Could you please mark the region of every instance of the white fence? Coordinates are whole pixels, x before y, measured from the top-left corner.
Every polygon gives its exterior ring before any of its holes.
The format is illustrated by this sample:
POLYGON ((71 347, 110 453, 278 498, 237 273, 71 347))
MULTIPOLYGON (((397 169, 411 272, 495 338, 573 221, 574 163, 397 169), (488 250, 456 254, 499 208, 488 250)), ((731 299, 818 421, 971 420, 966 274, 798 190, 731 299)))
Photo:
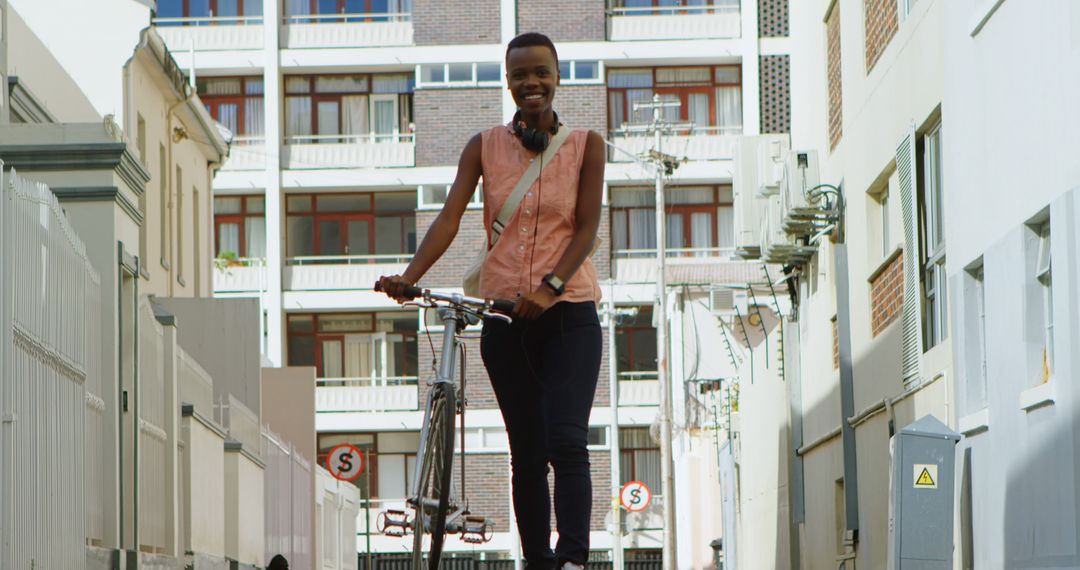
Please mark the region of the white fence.
POLYGON ((266 553, 265 560, 269 561, 275 554, 281 554, 287 558, 292 568, 312 568, 313 530, 311 524, 313 511, 312 464, 299 454, 294 447, 263 426, 262 432, 262 455, 265 465, 265 519, 266 553))
POLYGON ((138 462, 139 490, 138 516, 140 549, 147 552, 163 552, 169 545, 167 541, 168 519, 172 514, 167 507, 166 498, 169 494, 166 484, 173 479, 165 473, 171 464, 167 457, 167 445, 169 438, 166 429, 171 423, 167 419, 178 412, 166 407, 166 390, 172 387, 166 378, 164 330, 158 322, 148 299, 144 296, 139 303, 139 318, 140 355, 138 425, 140 437, 138 462))
POLYGON ((100 398, 100 359, 92 357, 94 347, 87 340, 101 334, 100 283, 85 254, 84 246, 68 223, 56 199, 47 186, 20 178, 13 170, 5 176, 0 168, 0 397, 0 518, 0 566, 7 568, 85 568, 86 523, 100 527, 100 512, 88 516, 83 499, 89 485, 102 485, 98 463, 90 462, 91 473, 84 477, 88 465, 84 453, 84 438, 95 438, 84 429, 87 408, 97 409, 100 398), (88 398, 87 386, 97 391, 88 398))
POLYGON ((316 487, 317 519, 319 524, 318 535, 320 539, 319 564, 312 567, 324 570, 355 570, 358 564, 357 531, 357 521, 360 511, 361 498, 359 489, 350 483, 336 480, 325 468, 317 467, 316 487))

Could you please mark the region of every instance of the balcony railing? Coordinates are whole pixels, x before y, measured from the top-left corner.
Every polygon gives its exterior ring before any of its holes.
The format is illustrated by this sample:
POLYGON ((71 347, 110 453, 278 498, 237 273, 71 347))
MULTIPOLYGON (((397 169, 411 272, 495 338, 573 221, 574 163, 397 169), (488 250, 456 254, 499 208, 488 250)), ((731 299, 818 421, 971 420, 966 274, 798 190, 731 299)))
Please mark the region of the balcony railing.
POLYGON ((618 406, 659 406, 659 394, 658 371, 624 371, 617 373, 618 383, 618 406))
MULTIPOLYGON (((760 279, 761 265, 758 261, 749 262, 738 258, 733 248, 668 248, 666 258, 666 275, 669 283, 674 284, 745 283, 760 279)), ((613 253, 615 278, 617 282, 627 284, 655 283, 657 276, 656 249, 639 249, 637 250, 617 250, 613 253)))
POLYGON ((260 14, 251 16, 222 16, 155 18, 152 21, 158 32, 172 51, 181 54, 189 50, 200 51, 256 50, 263 48, 263 18, 260 14))
POLYGON ((265 168, 266 150, 265 137, 261 135, 252 136, 246 135, 239 135, 233 137, 228 157, 222 167, 223 171, 238 171, 261 170, 265 168))
POLYGON ((285 276, 285 289, 289 291, 342 290, 370 289, 379 276, 403 272, 413 256, 407 254, 377 255, 309 256, 290 257, 286 259, 285 276))
POLYGON ((410 133, 376 134, 361 134, 303 135, 288 137, 283 151, 285 168, 292 169, 354 168, 375 167, 410 167, 414 165, 415 157, 414 135, 410 133))
POLYGON ((691 39, 716 38, 736 38, 741 36, 740 9, 739 3, 726 3, 704 6, 608 7, 609 39, 615 41, 630 40, 691 39))
MULTIPOLYGON (((735 145, 742 132, 742 125, 695 127, 674 132, 661 138, 662 152, 677 157, 692 160, 721 160, 733 158, 735 145)), ((617 130, 609 132, 609 140, 616 148, 609 151, 609 160, 613 162, 629 162, 652 149, 655 145, 655 137, 650 134, 617 130)))
MULTIPOLYGON (((696 248, 666 248, 666 258, 716 258, 734 260, 740 259, 736 254, 736 250, 732 248, 708 247, 700 247, 696 248)), ((646 259, 655 260, 657 249, 624 249, 613 252, 616 259, 646 259)))
POLYGON ((419 409, 419 390, 416 376, 398 376, 396 377, 325 378, 317 379, 316 400, 316 410, 322 413, 392 411, 414 411, 419 409))
POLYGON ((304 48, 406 46, 413 44, 413 30, 411 14, 403 12, 395 13, 375 13, 360 14, 351 13, 335 14, 298 14, 286 16, 284 20, 287 30, 284 41, 284 48, 304 48))
POLYGON ((266 260, 262 258, 239 258, 230 260, 222 259, 214 259, 213 284, 215 292, 257 292, 266 290, 267 286, 266 273, 266 260))

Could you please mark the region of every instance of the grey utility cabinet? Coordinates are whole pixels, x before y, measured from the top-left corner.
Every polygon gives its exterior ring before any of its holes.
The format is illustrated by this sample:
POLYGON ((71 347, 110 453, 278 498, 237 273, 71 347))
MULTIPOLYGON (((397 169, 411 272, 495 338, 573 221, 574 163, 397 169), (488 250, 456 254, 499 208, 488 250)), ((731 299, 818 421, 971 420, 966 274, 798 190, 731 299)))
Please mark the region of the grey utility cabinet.
POLYGON ((947 570, 952 567, 953 545, 955 446, 961 436, 932 415, 928 415, 901 429, 893 438, 890 492, 888 561, 890 570, 947 570))

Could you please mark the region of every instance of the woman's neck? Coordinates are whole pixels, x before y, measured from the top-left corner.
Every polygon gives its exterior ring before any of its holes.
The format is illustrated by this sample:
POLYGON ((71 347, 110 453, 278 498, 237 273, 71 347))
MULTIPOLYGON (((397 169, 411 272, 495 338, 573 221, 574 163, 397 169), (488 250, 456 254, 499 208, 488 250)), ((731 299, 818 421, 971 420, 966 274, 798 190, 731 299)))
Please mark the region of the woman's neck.
POLYGON ((521 118, 525 123, 526 127, 537 130, 547 132, 551 131, 555 125, 555 115, 553 109, 549 108, 537 114, 529 114, 522 111, 521 118))

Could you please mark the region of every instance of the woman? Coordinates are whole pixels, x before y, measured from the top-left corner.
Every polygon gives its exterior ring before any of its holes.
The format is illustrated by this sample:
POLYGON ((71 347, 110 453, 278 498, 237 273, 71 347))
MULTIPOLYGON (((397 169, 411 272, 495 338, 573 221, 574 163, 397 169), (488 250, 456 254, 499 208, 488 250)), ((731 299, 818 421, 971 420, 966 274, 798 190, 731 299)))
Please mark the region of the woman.
MULTIPOLYGON (((484 298, 515 299, 512 326, 490 318, 484 322, 481 352, 508 431, 511 455, 514 506, 527 569, 584 568, 589 552, 589 526, 592 494, 587 445, 588 422, 601 362, 601 332, 595 307, 601 296, 595 270, 589 260, 599 224, 606 153, 601 136, 593 131, 572 131, 523 199, 496 244, 490 249, 481 274, 480 289, 484 298), (559 540, 554 552, 550 546, 551 493, 547 480, 549 462, 555 473, 554 499, 559 540)), ((532 159, 539 157, 539 148, 531 142, 534 132, 556 134, 561 126, 551 105, 560 79, 557 53, 552 41, 542 34, 528 33, 511 40, 506 53, 507 84, 519 111, 511 124, 489 129, 471 138, 462 153, 456 177, 444 206, 403 275, 380 278, 381 289, 401 301, 405 286, 415 284, 449 247, 481 175, 484 181, 485 228, 490 239, 492 222, 532 159)))

